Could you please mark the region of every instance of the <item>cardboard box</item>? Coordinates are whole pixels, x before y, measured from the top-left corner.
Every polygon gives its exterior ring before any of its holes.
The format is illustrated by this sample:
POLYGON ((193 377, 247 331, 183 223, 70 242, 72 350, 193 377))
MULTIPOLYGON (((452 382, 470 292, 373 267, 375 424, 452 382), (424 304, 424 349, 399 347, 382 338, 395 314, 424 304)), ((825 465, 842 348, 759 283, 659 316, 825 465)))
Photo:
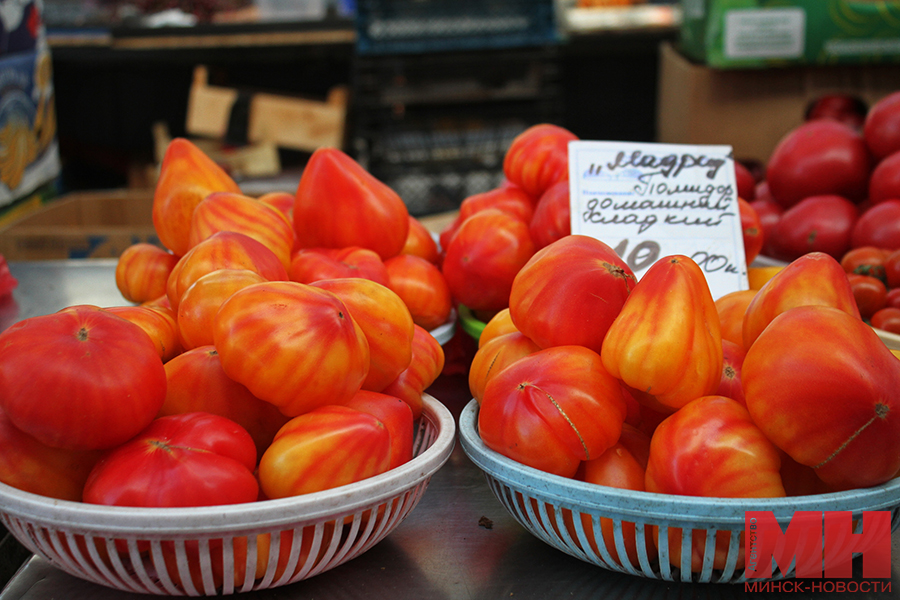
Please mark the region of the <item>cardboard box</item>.
POLYGON ((135 243, 144 242, 161 245, 152 223, 152 190, 116 190, 105 192, 87 192, 67 194, 0 230, 0 253, 8 260, 38 260, 118 257, 124 249, 135 243))
POLYGON ((311 152, 322 146, 343 147, 348 98, 349 91, 341 85, 333 88, 324 102, 296 97, 258 92, 252 93, 236 89, 208 85, 208 73, 206 67, 198 66, 194 72, 194 77, 188 100, 186 130, 189 134, 240 143, 269 143, 282 148, 311 152), (230 141, 229 137, 237 137, 242 139, 230 141))
POLYGON ((809 64, 855 64, 900 61, 900 0, 684 0, 681 33, 682 51, 691 58, 717 68, 745 68, 809 64))
POLYGON ((667 42, 660 46, 659 76, 657 110, 657 141, 667 143, 704 144, 727 144, 733 146, 735 159, 754 159, 765 164, 781 138, 803 122, 807 108, 816 98, 833 93, 853 94, 870 106, 883 97, 900 89, 900 65, 895 64, 792 67, 777 69, 746 69, 722 70, 691 62, 667 42))

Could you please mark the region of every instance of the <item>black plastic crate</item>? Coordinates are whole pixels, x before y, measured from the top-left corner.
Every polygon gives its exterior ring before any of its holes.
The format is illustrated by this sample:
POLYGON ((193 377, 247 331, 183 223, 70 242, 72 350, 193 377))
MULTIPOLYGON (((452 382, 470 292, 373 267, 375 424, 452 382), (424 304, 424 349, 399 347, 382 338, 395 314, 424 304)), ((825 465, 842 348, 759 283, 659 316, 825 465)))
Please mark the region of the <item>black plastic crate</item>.
POLYGON ((419 53, 443 51, 533 46, 557 43, 559 38, 553 0, 358 0, 356 14, 357 50, 361 54, 419 53))

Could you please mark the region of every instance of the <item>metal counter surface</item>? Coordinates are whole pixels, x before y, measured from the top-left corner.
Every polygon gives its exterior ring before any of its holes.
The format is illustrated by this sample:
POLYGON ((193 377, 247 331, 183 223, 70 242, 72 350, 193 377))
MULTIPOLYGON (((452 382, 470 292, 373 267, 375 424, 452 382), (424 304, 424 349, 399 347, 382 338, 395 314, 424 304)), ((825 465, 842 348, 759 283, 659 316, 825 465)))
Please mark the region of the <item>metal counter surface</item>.
MULTIPOLYGON (((591 598, 665 600, 701 598, 705 600, 749 597, 742 585, 688 584, 655 581, 611 572, 575 559, 543 543, 520 526, 492 495, 481 472, 471 463, 457 443, 448 462, 433 478, 419 505, 397 529, 372 549, 348 563, 307 580, 279 588, 241 594, 241 598, 295 600, 387 599, 472 600, 502 599, 517 600, 587 599, 591 598)), ((10 263, 11 273, 20 280, 12 298, 0 303, 0 331, 16 321, 76 304, 117 305, 125 303, 114 284, 115 260, 10 263)), ((122 600, 153 597, 121 592, 75 578, 49 565, 46 561, 32 556, 0 593, 0 600, 122 600)), ((449 374, 438 379, 428 391, 446 405, 456 418, 470 398, 466 377, 449 374)), ((848 594, 855 598, 895 598, 900 594, 900 529, 893 535, 891 592, 848 594)), ((837 592, 809 593, 791 592, 791 598, 833 598, 837 592)), ((780 591, 752 594, 762 598, 784 597, 780 591)))

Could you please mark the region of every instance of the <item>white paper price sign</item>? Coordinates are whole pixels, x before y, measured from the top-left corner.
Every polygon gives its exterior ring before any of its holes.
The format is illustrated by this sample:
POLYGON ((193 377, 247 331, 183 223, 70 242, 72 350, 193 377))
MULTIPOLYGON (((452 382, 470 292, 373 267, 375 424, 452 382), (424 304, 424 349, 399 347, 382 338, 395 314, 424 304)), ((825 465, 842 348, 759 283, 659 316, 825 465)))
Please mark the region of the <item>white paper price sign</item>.
POLYGON ((732 148, 724 145, 689 145, 599 141, 573 141, 568 146, 569 163, 571 222, 572 233, 591 236, 613 247, 638 278, 659 258, 677 254, 691 257, 703 269, 714 300, 733 291, 748 289, 747 275, 732 148))

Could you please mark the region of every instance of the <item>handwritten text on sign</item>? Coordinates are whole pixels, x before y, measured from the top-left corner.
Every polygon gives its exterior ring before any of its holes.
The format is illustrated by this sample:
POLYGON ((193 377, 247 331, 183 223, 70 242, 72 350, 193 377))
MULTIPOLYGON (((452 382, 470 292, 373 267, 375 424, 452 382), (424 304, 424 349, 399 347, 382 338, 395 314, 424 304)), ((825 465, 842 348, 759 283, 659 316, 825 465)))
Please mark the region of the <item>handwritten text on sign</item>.
POLYGON ((626 261, 638 278, 659 258, 679 254, 692 258, 705 273, 713 298, 718 298, 730 292, 748 288, 746 266, 731 147, 620 142, 574 141, 569 144, 570 199, 572 233, 592 236, 608 244, 626 261))

